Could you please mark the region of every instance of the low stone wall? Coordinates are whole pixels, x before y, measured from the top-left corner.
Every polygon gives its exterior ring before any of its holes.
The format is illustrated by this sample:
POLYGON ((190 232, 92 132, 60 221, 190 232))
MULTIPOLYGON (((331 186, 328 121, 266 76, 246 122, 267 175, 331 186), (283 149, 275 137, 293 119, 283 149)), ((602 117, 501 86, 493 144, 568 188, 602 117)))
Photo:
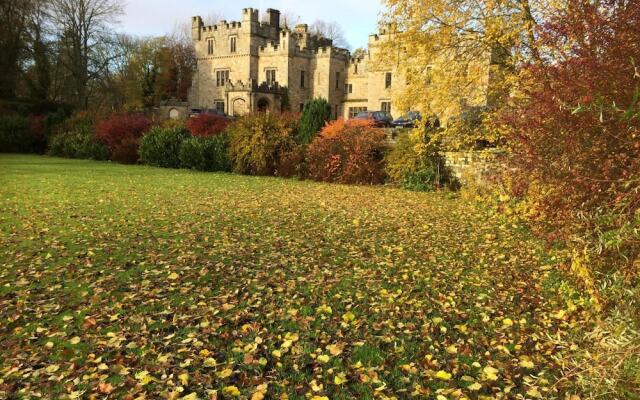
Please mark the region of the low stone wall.
POLYGON ((504 167, 506 163, 506 152, 499 150, 491 149, 491 150, 456 152, 445 152, 444 155, 446 165, 463 185, 468 184, 488 185, 492 183, 493 179, 504 167))

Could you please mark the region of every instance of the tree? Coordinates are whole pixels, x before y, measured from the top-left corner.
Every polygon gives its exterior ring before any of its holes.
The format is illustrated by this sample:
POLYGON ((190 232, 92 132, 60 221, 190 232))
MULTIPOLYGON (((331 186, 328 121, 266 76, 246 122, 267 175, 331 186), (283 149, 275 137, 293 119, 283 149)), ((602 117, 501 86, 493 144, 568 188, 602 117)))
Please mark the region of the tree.
POLYGON ((298 141, 303 144, 309 144, 331 118, 331 106, 324 98, 318 98, 305 103, 304 109, 300 120, 300 124, 298 141))
POLYGON ((29 90, 29 98, 41 100, 49 100, 50 96, 50 89, 53 81, 51 57, 52 58, 51 44, 49 39, 51 35, 50 16, 50 12, 48 4, 45 0, 32 0, 32 7, 27 19, 27 30, 26 28, 28 46, 27 47, 28 54, 31 60, 31 66, 27 74, 26 79, 29 90))
POLYGON ((123 12, 123 3, 119 0, 51 0, 52 19, 58 32, 61 54, 61 62, 70 79, 71 91, 75 103, 82 108, 87 108, 91 91, 91 85, 108 71, 114 57, 109 48, 117 42, 113 33, 112 26, 123 12))
POLYGON ((539 63, 543 62, 537 36, 538 25, 555 9, 552 4, 553 0, 516 0, 494 1, 459 0, 384 0, 389 9, 385 17, 386 29, 391 34, 381 47, 379 61, 381 65, 394 65, 406 82, 405 87, 396 91, 397 104, 404 110, 419 109, 425 114, 435 114, 445 121, 451 116, 458 115, 469 106, 498 106, 506 102, 517 77, 517 66, 528 61, 539 63))
POLYGON ((328 22, 321 20, 317 20, 310 26, 310 31, 315 34, 322 36, 333 41, 334 46, 345 48, 349 48, 350 46, 346 39, 344 31, 340 25, 336 22, 328 22))
POLYGON ((25 43, 25 36, 28 18, 32 5, 30 0, 0 0, 0 98, 9 99, 14 99, 16 96, 17 82, 21 73, 21 63, 24 57, 25 43))

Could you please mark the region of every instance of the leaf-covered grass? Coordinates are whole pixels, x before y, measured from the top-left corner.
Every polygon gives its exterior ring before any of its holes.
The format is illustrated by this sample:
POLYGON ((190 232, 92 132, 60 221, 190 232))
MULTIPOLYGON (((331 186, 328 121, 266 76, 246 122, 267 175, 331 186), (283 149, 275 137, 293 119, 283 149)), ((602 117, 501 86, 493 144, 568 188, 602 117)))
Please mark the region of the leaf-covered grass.
POLYGON ((562 398, 572 383, 560 380, 559 363, 569 348, 568 333, 581 327, 582 309, 571 302, 553 276, 556 260, 521 229, 491 216, 478 207, 447 194, 423 194, 383 188, 354 187, 222 174, 211 174, 39 157, 1 155, 0 166, 0 397, 25 398, 38 394, 43 398, 141 398, 264 398, 315 399, 380 398, 562 398))

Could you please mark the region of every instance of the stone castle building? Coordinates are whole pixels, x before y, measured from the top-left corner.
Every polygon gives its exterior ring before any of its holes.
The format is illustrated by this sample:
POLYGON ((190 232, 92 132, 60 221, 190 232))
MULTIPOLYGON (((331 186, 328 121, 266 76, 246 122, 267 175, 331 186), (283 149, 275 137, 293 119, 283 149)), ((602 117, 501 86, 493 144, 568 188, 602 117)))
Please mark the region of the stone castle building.
POLYGON ((331 40, 312 34, 307 25, 298 25, 291 29, 281 26, 280 12, 272 9, 266 10, 266 20, 260 21, 258 9, 247 8, 242 10, 242 20, 235 22, 222 21, 212 26, 205 26, 201 17, 194 17, 192 21, 192 37, 196 48, 197 67, 190 98, 190 107, 202 109, 216 109, 230 115, 240 115, 257 111, 301 111, 306 101, 320 97, 328 100, 332 108, 333 117, 349 118, 362 111, 388 111, 395 117, 399 116, 392 103, 392 92, 398 81, 394 68, 375 68, 372 62, 378 51, 376 46, 390 36, 386 31, 370 36, 368 52, 353 58, 348 50, 334 46, 331 40))

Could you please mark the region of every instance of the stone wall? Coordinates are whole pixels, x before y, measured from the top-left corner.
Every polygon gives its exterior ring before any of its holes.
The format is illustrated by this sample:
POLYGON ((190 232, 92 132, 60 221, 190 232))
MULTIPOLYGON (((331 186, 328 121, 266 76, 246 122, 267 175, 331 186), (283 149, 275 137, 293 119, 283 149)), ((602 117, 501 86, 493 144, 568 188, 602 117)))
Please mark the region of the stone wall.
POLYGON ((505 167, 506 161, 506 151, 492 149, 491 150, 456 152, 445 152, 444 155, 446 164, 463 185, 468 184, 488 185, 492 183, 497 174, 505 167))

